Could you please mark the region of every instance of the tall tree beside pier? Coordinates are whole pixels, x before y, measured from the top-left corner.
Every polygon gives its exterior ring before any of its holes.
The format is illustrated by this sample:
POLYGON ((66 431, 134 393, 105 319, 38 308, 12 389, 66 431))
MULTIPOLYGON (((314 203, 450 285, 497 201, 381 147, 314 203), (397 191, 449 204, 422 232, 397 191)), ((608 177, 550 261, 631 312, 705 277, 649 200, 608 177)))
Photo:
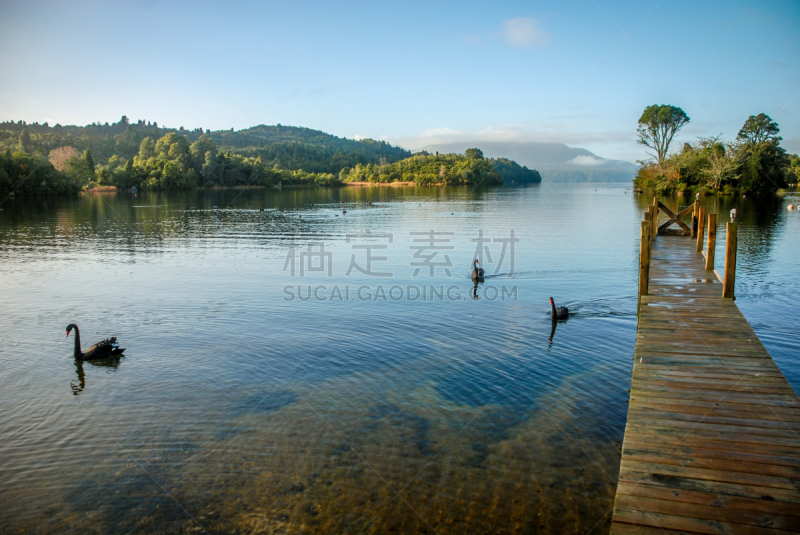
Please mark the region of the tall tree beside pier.
POLYGON ((653 149, 656 153, 658 165, 661 166, 668 152, 669 147, 675 135, 690 119, 680 107, 668 105, 654 105, 646 107, 638 122, 638 143, 653 149))

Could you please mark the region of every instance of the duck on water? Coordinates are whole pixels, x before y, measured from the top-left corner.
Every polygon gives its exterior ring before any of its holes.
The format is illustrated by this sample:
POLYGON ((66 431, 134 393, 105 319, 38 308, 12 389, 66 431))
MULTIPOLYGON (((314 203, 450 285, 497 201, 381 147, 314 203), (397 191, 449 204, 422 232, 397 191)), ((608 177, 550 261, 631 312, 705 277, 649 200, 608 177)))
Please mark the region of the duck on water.
POLYGON ((69 324, 66 329, 66 336, 68 337, 71 331, 75 329, 74 354, 75 360, 96 360, 119 356, 123 354, 125 348, 120 348, 115 336, 101 341, 93 345, 85 351, 81 351, 80 337, 80 333, 77 325, 73 324, 69 324))

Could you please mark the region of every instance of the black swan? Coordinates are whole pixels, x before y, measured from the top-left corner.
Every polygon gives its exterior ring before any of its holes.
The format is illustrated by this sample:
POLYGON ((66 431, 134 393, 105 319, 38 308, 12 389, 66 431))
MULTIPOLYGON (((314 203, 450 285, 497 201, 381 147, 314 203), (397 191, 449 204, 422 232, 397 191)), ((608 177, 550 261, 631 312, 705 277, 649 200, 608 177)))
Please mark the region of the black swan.
POLYGON ((66 327, 66 336, 68 337, 73 328, 76 333, 74 347, 74 358, 77 360, 95 360, 118 356, 124 352, 125 348, 119 348, 116 337, 112 337, 97 343, 88 348, 85 352, 81 351, 80 340, 80 333, 77 325, 71 324, 66 327))
POLYGON ((472 280, 475 281, 483 281, 485 273, 483 269, 478 266, 479 262, 476 258, 473 265, 472 280))
POLYGON ((567 307, 556 307, 553 299, 551 296, 550 301, 552 312, 552 318, 556 320, 566 320, 569 316, 569 312, 567 307))

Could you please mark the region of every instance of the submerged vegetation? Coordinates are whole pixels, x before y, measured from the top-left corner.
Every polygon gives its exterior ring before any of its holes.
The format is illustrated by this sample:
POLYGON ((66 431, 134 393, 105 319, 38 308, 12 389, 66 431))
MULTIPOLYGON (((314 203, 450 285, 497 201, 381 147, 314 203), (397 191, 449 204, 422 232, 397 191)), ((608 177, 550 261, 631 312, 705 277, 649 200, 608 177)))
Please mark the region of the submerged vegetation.
POLYGON ((690 120, 679 107, 654 105, 647 108, 639 121, 639 143, 656 151, 654 160, 644 161, 634 181, 635 189, 668 193, 737 194, 773 195, 778 189, 800 180, 800 158, 796 155, 788 155, 780 145, 779 127, 770 117, 764 114, 749 117, 733 141, 725 142, 719 137, 700 138, 696 143, 684 143, 680 151, 668 154, 669 146, 676 132, 690 120))
POLYGON ((143 121, 132 123, 124 115, 117 124, 94 124, 83 127, 14 122, 0 124, 0 195, 62 194, 100 186, 157 190, 179 190, 197 187, 271 186, 292 185, 333 186, 352 181, 384 182, 411 181, 421 184, 455 184, 488 185, 541 182, 539 173, 506 159, 486 160, 479 149, 469 149, 465 155, 416 153, 373 139, 349 140, 306 128, 262 125, 239 131, 209 131, 160 128, 157 124, 143 121))

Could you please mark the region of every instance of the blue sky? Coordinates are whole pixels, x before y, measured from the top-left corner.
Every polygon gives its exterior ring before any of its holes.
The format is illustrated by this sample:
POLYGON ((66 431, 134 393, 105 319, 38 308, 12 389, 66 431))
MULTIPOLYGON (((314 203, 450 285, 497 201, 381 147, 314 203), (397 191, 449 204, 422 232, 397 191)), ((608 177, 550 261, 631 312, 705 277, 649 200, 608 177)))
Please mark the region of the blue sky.
POLYGON ((307 126, 340 136, 383 139, 413 149, 432 143, 463 140, 556 141, 589 149, 601 156, 632 161, 646 156, 643 148, 635 143, 636 122, 647 104, 681 105, 693 121, 681 132, 679 142, 720 134, 731 140, 750 114, 766 113, 779 123, 787 150, 800 153, 800 2, 605 1, 519 2, 374 1, 237 3, 214 0, 183 2, 123 0, 114 2, 3 2, 0 6, 0 120, 78 124, 116 122, 121 115, 184 128, 239 129, 262 123, 307 126))

